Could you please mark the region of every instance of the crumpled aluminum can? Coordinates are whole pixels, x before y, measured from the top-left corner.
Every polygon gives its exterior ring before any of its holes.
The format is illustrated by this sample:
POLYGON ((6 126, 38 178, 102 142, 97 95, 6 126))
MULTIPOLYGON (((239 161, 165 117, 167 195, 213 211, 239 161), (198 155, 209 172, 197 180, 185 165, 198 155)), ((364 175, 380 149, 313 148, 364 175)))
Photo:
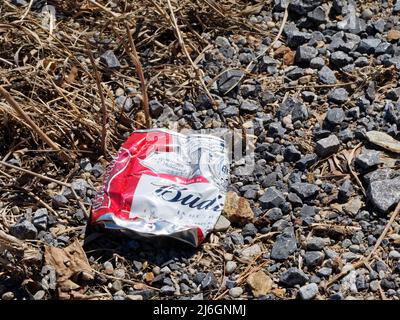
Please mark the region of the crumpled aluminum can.
POLYGON ((146 237, 168 236, 188 243, 194 246, 198 246, 215 225, 222 211, 229 177, 229 164, 225 142, 220 138, 211 135, 199 134, 192 134, 186 135, 163 129, 136 130, 122 146, 106 172, 102 186, 94 200, 91 221, 93 225, 99 225, 107 229, 119 230, 125 233, 146 237))

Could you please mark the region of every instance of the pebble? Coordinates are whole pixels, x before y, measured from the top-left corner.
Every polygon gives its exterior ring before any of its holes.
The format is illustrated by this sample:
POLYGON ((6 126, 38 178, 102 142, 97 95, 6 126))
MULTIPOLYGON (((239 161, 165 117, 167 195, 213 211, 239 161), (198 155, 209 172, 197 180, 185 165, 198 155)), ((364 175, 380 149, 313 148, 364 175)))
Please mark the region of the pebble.
POLYGON ((220 215, 215 226, 214 227, 214 231, 217 232, 223 232, 227 230, 230 226, 231 224, 229 220, 222 215, 220 215))
POLYGON ((218 283, 218 282, 213 273, 212 272, 208 272, 205 276, 201 282, 201 287, 204 289, 212 289, 217 287, 218 283))
POLYGON ((25 219, 21 220, 15 224, 10 227, 10 234, 21 240, 26 239, 35 239, 37 236, 38 231, 34 225, 32 223, 25 219))
POLYGON ((108 50, 100 56, 100 61, 105 64, 108 68, 113 69, 117 69, 121 67, 121 65, 118 59, 112 50, 108 50))
POLYGON ((340 146, 340 142, 336 136, 336 135, 331 134, 329 137, 318 140, 316 144, 315 151, 318 156, 322 157, 326 157, 338 151, 340 146))
POLYGON ((369 199, 373 204, 376 208, 383 212, 388 213, 394 205, 400 201, 400 177, 398 178, 375 181, 371 182, 367 191, 367 195, 369 199))
POLYGON ((271 251, 271 258, 278 261, 282 260, 286 260, 289 256, 295 252, 297 248, 297 241, 294 232, 293 228, 289 227, 288 227, 278 236, 277 237, 271 251))
MULTIPOLYGON (((325 121, 331 125, 338 125, 342 124, 345 118, 345 114, 342 108, 332 108, 327 110, 325 121)), ((346 98, 343 102, 348 99, 346 98)))
POLYGON ((335 84, 337 81, 336 77, 333 71, 328 67, 324 65, 319 71, 318 73, 319 79, 323 84, 335 84))
POLYGON ((283 286, 288 287, 293 287, 297 285, 302 285, 306 283, 309 279, 309 277, 301 270, 295 267, 291 267, 281 275, 279 281, 283 286))
POLYGON ((237 263, 233 261, 227 261, 225 268, 226 275, 227 273, 228 275, 234 272, 235 271, 237 267, 237 263))
POLYGON ((310 300, 314 298, 318 293, 319 289, 318 290, 318 285, 314 283, 310 283, 301 287, 299 290, 299 294, 302 300, 310 300))
POLYGON ((236 298, 240 297, 243 293, 243 289, 240 287, 235 287, 230 289, 229 290, 229 295, 234 298, 236 298))
MULTIPOLYGON (((339 104, 339 105, 344 103, 348 100, 349 96, 347 90, 343 88, 337 88, 333 90, 328 94, 328 100, 333 103, 339 104)), ((335 115, 335 114, 329 115, 332 120, 328 122, 332 123, 337 122, 337 118, 342 118, 342 122, 344 119, 345 115, 343 110, 339 108, 334 108, 336 109, 335 112, 340 114, 335 115), (338 111, 341 110, 342 112, 338 111)), ((330 109, 327 113, 332 112, 334 109, 330 109)), ((338 123, 334 123, 336 124, 340 124, 340 122, 338 123)), ((328 118, 328 114, 327 115, 327 120, 328 118)))
POLYGON ((9 291, 10 292, 6 292, 2 294, 1 299, 6 301, 11 300, 13 300, 15 296, 14 293, 9 291))
POLYGON ((250 274, 247 279, 247 283, 251 289, 254 296, 254 297, 258 297, 263 296, 267 294, 271 291, 273 283, 273 280, 263 271, 261 270, 250 274))

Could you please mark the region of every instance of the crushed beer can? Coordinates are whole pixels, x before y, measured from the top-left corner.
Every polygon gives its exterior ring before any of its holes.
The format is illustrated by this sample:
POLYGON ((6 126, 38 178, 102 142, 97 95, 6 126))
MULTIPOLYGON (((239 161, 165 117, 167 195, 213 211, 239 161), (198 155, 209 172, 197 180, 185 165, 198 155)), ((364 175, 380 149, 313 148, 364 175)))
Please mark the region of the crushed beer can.
POLYGON ((229 162, 224 140, 216 136, 201 134, 191 134, 187 135, 163 129, 136 130, 122 146, 108 168, 101 188, 97 194, 93 206, 91 221, 93 225, 99 225, 107 229, 111 229, 146 237, 168 236, 188 243, 197 247, 214 227, 223 209, 229 174, 229 162))

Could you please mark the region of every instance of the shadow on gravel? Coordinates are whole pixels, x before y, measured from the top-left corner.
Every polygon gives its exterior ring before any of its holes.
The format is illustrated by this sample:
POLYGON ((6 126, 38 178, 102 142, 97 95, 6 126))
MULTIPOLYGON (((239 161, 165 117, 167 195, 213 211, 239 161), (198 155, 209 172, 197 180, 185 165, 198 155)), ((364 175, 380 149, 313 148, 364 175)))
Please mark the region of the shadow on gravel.
POLYGON ((196 253, 197 249, 183 242, 167 237, 160 237, 149 239, 138 237, 130 236, 114 232, 99 233, 88 224, 86 231, 84 245, 84 250, 86 251, 88 258, 92 257, 100 262, 108 260, 117 254, 131 261, 137 261, 142 262, 146 261, 162 267, 178 261, 185 262, 189 259, 196 253))

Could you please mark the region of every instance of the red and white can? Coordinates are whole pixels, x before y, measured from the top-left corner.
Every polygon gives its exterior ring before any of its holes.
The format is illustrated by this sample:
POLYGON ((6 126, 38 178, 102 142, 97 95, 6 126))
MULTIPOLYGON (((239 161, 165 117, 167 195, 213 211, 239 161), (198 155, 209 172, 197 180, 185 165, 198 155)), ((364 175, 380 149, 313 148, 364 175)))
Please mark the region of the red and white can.
POLYGON ((112 229, 147 237, 158 236, 168 236, 187 242, 194 246, 198 246, 215 225, 223 209, 229 174, 229 166, 227 152, 224 140, 215 136, 200 134, 185 135, 164 129, 136 130, 122 146, 107 170, 101 189, 97 194, 93 206, 91 222, 96 225, 101 225, 108 229, 112 229))

